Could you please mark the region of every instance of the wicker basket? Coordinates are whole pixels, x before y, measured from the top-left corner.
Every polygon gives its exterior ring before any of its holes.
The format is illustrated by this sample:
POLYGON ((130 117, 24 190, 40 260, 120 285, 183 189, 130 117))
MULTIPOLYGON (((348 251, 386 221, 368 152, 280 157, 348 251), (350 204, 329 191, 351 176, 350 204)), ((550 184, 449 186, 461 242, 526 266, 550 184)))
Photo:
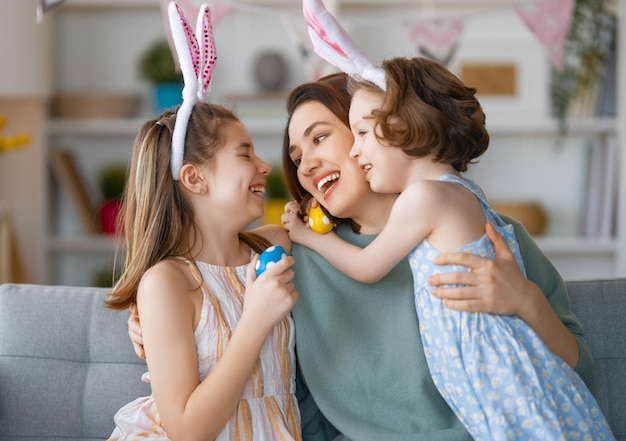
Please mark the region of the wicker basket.
POLYGON ((533 201, 496 201, 490 203, 493 209, 500 214, 504 214, 517 220, 524 226, 531 235, 541 235, 545 230, 547 223, 547 216, 541 205, 533 201))
POLYGON ((138 98, 130 95, 106 93, 91 94, 78 93, 74 94, 61 94, 56 96, 52 101, 52 105, 51 112, 52 116, 62 118, 126 118, 134 116, 138 98))

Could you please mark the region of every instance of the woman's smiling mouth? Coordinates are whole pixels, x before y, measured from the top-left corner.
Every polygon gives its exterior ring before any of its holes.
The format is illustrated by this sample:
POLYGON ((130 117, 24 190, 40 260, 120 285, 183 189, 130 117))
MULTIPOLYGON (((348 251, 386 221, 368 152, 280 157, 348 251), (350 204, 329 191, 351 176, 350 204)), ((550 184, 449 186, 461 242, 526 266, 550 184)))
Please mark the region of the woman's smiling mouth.
POLYGON ((325 193, 332 185, 332 184, 340 178, 340 173, 338 172, 334 172, 325 176, 317 181, 316 186, 317 190, 323 193, 325 193))

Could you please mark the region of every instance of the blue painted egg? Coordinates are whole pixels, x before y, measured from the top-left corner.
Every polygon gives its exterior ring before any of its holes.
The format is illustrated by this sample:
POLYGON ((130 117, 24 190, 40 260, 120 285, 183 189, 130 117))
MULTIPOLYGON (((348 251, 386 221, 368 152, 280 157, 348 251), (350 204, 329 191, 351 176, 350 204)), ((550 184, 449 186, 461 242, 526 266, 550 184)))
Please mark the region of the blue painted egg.
POLYGON ((277 262, 287 255, 283 247, 279 245, 275 245, 268 248, 260 255, 255 268, 257 276, 260 276, 265 270, 269 268, 277 262))

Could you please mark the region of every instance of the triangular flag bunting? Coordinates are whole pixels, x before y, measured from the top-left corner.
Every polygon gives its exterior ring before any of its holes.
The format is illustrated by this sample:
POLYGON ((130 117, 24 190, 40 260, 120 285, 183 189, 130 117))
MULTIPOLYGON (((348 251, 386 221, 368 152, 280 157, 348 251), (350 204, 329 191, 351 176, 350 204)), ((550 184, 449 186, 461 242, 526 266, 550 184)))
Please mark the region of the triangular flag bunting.
POLYGON ((564 48, 568 32, 572 21, 575 4, 575 0, 541 0, 535 3, 522 5, 514 7, 517 13, 548 51, 552 62, 556 69, 562 72, 564 61, 564 48))
POLYGON ((458 41, 464 30, 464 23, 460 20, 449 20, 449 21, 419 22, 410 26, 409 35, 411 41, 418 52, 427 57, 435 60, 447 65, 454 54, 458 41))
MULTIPOLYGON (((308 33, 306 26, 297 26, 292 17, 286 14, 281 17, 286 30, 292 42, 296 48, 306 75, 307 81, 315 81, 323 76, 324 68, 326 64, 325 60, 315 54, 308 33)), ((303 20, 297 20, 299 24, 303 20)))

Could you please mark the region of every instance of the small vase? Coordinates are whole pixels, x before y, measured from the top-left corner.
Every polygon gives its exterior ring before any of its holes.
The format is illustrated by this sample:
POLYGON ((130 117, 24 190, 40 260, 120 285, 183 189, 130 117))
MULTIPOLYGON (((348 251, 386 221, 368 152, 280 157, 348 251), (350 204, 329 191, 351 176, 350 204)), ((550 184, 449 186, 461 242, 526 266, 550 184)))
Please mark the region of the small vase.
POLYGON ((99 211, 102 230, 103 233, 108 234, 116 234, 117 230, 116 222, 120 212, 121 206, 121 201, 118 199, 112 199, 104 202, 99 211))
POLYGON ((266 201, 264 215, 262 221, 263 224, 269 224, 282 225, 281 217, 284 212, 284 206, 290 200, 286 199, 275 198, 271 198, 266 201))
POLYGON ((156 114, 160 114, 167 109, 172 109, 179 105, 182 101, 182 95, 183 83, 158 83, 154 85, 154 105, 156 114))

